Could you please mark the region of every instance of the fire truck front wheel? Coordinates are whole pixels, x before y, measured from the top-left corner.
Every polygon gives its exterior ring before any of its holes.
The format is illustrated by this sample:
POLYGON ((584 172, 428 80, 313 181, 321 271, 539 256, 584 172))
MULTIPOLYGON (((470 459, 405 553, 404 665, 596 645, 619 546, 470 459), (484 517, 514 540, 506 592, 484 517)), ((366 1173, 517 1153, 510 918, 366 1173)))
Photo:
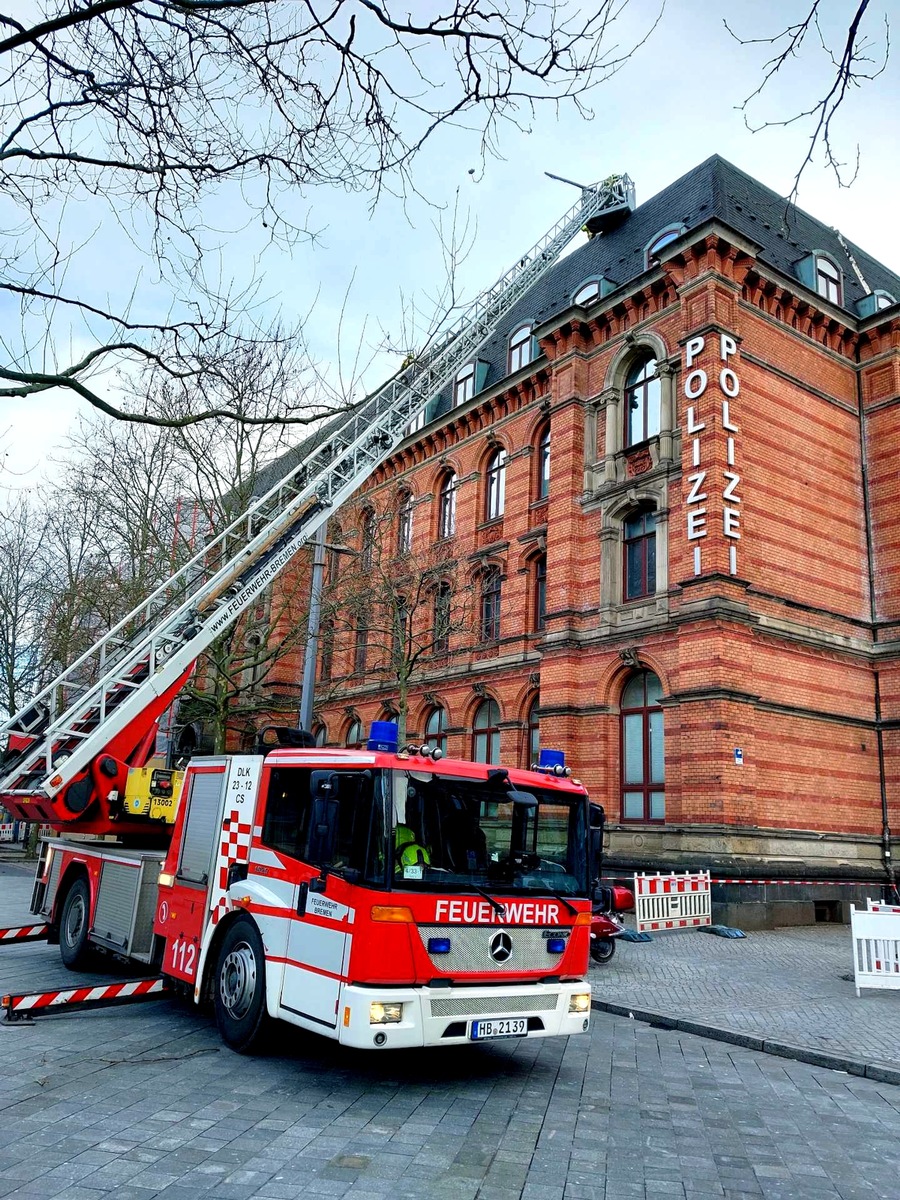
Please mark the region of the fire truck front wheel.
POLYGON ((220 948, 215 975, 215 1009, 217 1026, 224 1043, 239 1053, 249 1053, 258 1047, 264 1034, 267 1022, 265 991, 265 961, 263 944, 257 928, 251 919, 241 916, 225 932, 220 948))
POLYGON ((73 882, 66 895, 60 919, 59 932, 60 955, 65 966, 71 970, 79 970, 88 965, 91 955, 91 949, 88 940, 90 921, 90 892, 87 880, 81 876, 73 882))

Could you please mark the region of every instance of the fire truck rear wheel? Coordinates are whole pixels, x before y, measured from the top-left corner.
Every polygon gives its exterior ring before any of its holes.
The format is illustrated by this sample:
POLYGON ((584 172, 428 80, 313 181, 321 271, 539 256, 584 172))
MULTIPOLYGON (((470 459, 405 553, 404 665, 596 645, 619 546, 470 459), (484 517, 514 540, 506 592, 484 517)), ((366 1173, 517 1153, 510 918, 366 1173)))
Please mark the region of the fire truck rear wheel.
POLYGON ((215 976, 215 1009, 217 1026, 224 1043, 239 1053, 249 1053, 258 1048, 266 1029, 267 1021, 265 990, 265 961, 263 944, 256 925, 249 918, 239 917, 226 931, 220 947, 215 976))
POLYGON ((87 939, 90 923, 90 892, 87 880, 83 878, 77 878, 69 889, 64 902, 60 919, 59 936, 60 955, 65 966, 71 970, 79 970, 88 965, 91 955, 91 949, 87 939))

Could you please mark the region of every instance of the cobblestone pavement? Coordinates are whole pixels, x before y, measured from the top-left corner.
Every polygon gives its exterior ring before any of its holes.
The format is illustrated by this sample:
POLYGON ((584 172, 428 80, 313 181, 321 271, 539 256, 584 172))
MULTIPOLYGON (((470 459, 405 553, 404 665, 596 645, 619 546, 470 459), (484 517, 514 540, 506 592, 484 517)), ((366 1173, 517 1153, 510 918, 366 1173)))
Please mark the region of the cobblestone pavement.
POLYGON ((900 1078, 900 992, 864 990, 857 999, 852 979, 853 963, 849 925, 822 924, 813 926, 748 933, 744 939, 729 939, 695 931, 656 933, 650 943, 619 942, 612 962, 591 968, 590 977, 596 999, 602 1004, 699 1022, 704 1025, 815 1052, 834 1055, 850 1064, 863 1062, 892 1068, 900 1078))
MULTIPOLYGON (((0 1197, 82 1200, 286 1200, 296 1197, 345 1196, 352 1200, 633 1200, 896 1200, 900 1195, 900 1087, 600 1012, 585 1038, 510 1041, 488 1046, 386 1055, 345 1051, 330 1042, 281 1028, 276 1055, 244 1059, 223 1048, 208 1017, 167 999, 139 1006, 46 1016, 29 1025, 0 1026, 0 1197)), ((35 944, 0 948, 0 980, 4 989, 25 970, 58 976, 56 948, 35 944)), ((0 916, 8 923, 22 875, 0 865, 0 916)), ((612 965, 592 971, 594 983, 637 968, 623 945, 612 965)), ((627 951, 660 949, 662 939, 627 951)))

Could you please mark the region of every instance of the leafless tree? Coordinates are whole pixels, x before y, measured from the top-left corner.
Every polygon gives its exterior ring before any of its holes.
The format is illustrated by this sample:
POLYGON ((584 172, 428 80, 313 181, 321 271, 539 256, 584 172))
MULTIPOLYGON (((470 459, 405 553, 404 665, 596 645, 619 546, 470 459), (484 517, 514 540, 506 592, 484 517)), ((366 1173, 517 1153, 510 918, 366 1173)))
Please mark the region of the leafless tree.
MULTIPOLYGON (((413 540, 413 517, 400 497, 397 504, 375 517, 365 509, 360 517, 360 551, 342 563, 326 589, 323 610, 330 637, 344 646, 344 659, 357 681, 382 680, 387 700, 396 712, 401 743, 406 741, 410 687, 419 679, 445 670, 457 650, 457 642, 466 642, 475 629, 475 587, 459 569, 450 540, 433 543, 420 535, 413 540)), ((319 691, 320 706, 332 697, 319 691)))
POLYGON ((0 713, 12 714, 38 689, 42 671, 42 626, 47 614, 48 584, 51 577, 44 549, 43 535, 46 517, 41 498, 27 492, 5 497, 0 514, 0 713))
POLYGON ((887 11, 870 10, 870 0, 843 0, 847 18, 838 42, 828 37, 823 27, 825 15, 834 18, 834 4, 827 8, 821 0, 808 0, 798 19, 767 35, 747 36, 725 21, 726 28, 742 46, 762 46, 768 55, 763 64, 761 82, 740 106, 748 127, 754 131, 775 127, 802 126, 808 130, 807 148, 795 175, 791 198, 795 200, 803 173, 819 151, 841 186, 850 186, 857 177, 860 159, 859 144, 850 162, 844 161, 835 140, 837 118, 849 95, 885 72, 890 52, 890 27, 887 11), (819 56, 825 67, 825 85, 823 91, 812 85, 813 100, 809 106, 781 118, 753 121, 751 116, 756 104, 775 79, 800 68, 809 79, 808 61, 803 57, 810 49, 819 56))
MULTIPOLYGON (((204 204, 239 206, 238 229, 252 227, 281 248, 317 232, 297 216, 310 189, 322 185, 378 195, 386 188, 403 195, 415 188, 413 168, 417 153, 447 122, 477 129, 483 153, 494 150, 502 121, 525 123, 539 101, 584 103, 586 94, 625 63, 633 48, 613 43, 615 23, 630 0, 604 0, 584 11, 574 0, 517 0, 500 4, 453 0, 443 14, 416 19, 405 10, 371 0, 304 0, 279 4, 253 0, 51 0, 43 7, 25 2, 0 20, 0 189, 6 214, 0 290, 20 306, 20 323, 7 321, 0 365, 0 397, 36 396, 59 387, 120 420, 182 426, 218 415, 249 423, 253 419, 227 407, 203 407, 201 389, 190 409, 176 418, 111 400, 110 372, 148 363, 177 383, 200 382, 209 369, 211 342, 255 340, 253 306, 263 299, 256 288, 230 295, 214 264, 224 233, 204 204), (85 265, 102 256, 109 237, 145 260, 133 273, 116 257, 88 285, 85 265)), ((319 409, 285 405, 269 419, 301 424, 322 415, 319 409)))

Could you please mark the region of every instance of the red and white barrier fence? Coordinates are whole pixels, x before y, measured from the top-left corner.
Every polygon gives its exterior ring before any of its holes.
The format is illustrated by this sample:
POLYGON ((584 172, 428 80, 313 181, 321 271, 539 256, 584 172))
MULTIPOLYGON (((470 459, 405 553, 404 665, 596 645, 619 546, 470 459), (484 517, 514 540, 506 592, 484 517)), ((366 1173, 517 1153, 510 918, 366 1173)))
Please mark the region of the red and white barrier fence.
POLYGON ((32 926, 0 928, 0 943, 7 943, 47 939, 49 928, 47 924, 37 924, 32 926))
POLYGON ((854 966, 854 980, 857 998, 861 988, 899 990, 900 986, 900 906, 885 906, 894 911, 858 910, 851 904, 851 931, 854 966))
POLYGON ((7 1020, 12 1021, 25 1014, 33 1014, 70 1005, 99 1005, 130 1000, 140 1000, 160 996, 167 991, 167 980, 161 978, 127 981, 97 986, 14 995, 4 995, 0 1002, 6 1011, 7 1020))
POLYGON ((710 872, 661 875, 634 874, 634 887, 636 926, 638 932, 702 927, 712 924, 710 872))
POLYGON ((893 905, 867 898, 867 911, 874 912, 896 914, 900 915, 900 905, 893 905))

